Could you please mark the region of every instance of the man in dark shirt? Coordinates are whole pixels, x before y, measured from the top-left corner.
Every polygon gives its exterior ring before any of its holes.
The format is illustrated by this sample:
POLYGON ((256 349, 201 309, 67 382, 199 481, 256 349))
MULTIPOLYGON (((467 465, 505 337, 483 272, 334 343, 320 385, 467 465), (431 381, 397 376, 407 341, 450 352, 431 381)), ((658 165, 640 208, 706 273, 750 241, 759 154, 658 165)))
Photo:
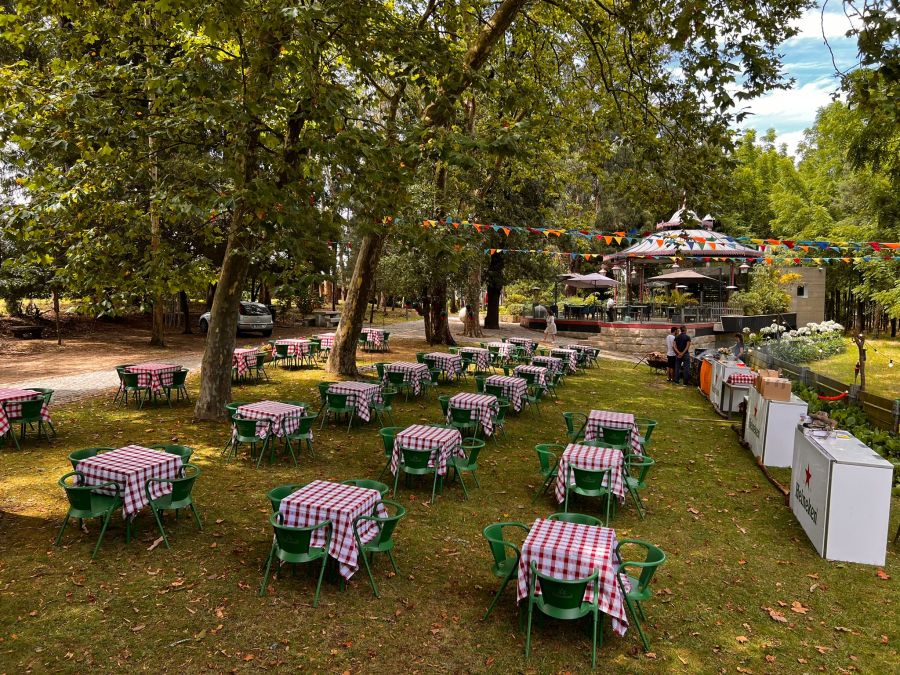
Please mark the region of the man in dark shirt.
POLYGON ((686 326, 682 325, 679 333, 676 337, 673 345, 676 357, 674 381, 677 384, 683 372, 683 385, 688 386, 690 378, 691 360, 690 351, 691 339, 686 330, 686 326))

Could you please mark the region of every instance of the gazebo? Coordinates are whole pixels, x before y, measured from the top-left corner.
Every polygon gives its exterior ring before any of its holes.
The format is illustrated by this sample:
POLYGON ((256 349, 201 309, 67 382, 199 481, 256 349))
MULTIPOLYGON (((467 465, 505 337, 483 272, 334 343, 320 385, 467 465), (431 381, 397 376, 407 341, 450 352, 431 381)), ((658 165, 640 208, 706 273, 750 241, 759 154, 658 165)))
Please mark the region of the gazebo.
MULTIPOLYGON (((638 297, 643 298, 645 267, 652 264, 670 264, 672 273, 682 272, 682 263, 726 263, 730 265, 727 291, 735 291, 734 274, 736 264, 743 271, 749 270, 751 264, 763 256, 761 251, 742 245, 727 235, 714 231, 715 220, 709 214, 702 219, 694 212, 683 206, 666 221, 657 224, 655 233, 649 234, 628 248, 602 257, 605 263, 612 263, 614 273, 623 271, 626 282, 626 306, 631 304, 631 286, 636 282, 633 275, 637 274, 638 297)), ((691 271, 693 275, 703 278, 684 279, 680 281, 703 283, 725 281, 691 271)), ((710 319, 724 308, 724 302, 721 307, 705 306, 710 319)), ((668 281, 671 275, 661 275, 652 278, 657 280, 668 281)))

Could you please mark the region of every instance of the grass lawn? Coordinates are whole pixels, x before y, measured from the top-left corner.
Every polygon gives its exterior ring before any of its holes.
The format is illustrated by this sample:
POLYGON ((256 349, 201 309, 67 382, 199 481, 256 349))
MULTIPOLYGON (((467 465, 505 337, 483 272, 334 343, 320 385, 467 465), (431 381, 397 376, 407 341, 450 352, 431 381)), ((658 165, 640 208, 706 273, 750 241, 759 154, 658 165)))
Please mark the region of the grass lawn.
MULTIPOLYGON (((669 385, 645 368, 607 360, 597 368, 571 378, 560 390, 560 400, 509 419, 506 439, 489 443, 479 462, 481 485, 466 502, 458 485, 450 485, 431 507, 424 483, 401 489, 399 500, 410 510, 395 534, 400 575, 392 576, 386 559, 377 558, 376 571, 382 598, 374 598, 362 569, 343 592, 326 580, 317 609, 311 608, 315 579, 305 572, 275 578, 266 597, 257 597, 262 566, 271 544, 267 490, 282 483, 378 476, 385 458, 374 423, 347 431, 330 425, 315 435, 316 457, 302 456, 299 469, 284 462, 256 470, 246 458, 226 464, 218 455, 229 433, 226 423, 193 423, 190 406, 138 410, 113 407, 111 396, 53 409, 59 439, 0 453, 0 671, 164 669, 176 671, 281 669, 338 672, 519 672, 589 671, 589 634, 573 623, 544 621, 535 626, 531 659, 525 661, 512 586, 487 622, 480 620, 498 587, 481 530, 491 522, 512 520, 527 523, 560 509, 549 495, 529 505, 539 479, 534 444, 565 441, 562 411, 600 408, 630 411, 659 420, 651 452, 658 464, 645 497, 649 512, 643 522, 628 502, 613 521, 618 537, 644 539, 663 547, 669 558, 654 580, 655 596, 645 604, 652 653, 644 655, 635 629, 619 639, 607 625, 598 666, 608 672, 889 672, 900 663, 897 546, 890 546, 885 580, 873 567, 825 562, 820 559, 778 494, 697 391, 669 385), (56 479, 71 469, 65 456, 74 448, 174 441, 195 447, 194 461, 204 470, 193 491, 206 528, 198 533, 189 518, 167 521, 171 548, 148 549, 158 534, 146 510, 137 518, 137 540, 126 546, 121 518, 115 517, 95 562, 89 560, 98 527, 83 535, 71 524, 60 548, 52 545, 67 505, 56 479)), ((316 401, 321 371, 277 371, 271 384, 238 387, 233 396, 242 400, 277 398, 316 401)), ((439 421, 439 405, 434 398, 395 403, 397 425, 439 421)), ((387 360, 410 359, 424 344, 398 341, 387 360)), ((597 505, 581 500, 575 510, 597 513, 597 505)))
MULTIPOLYGON (((900 398, 900 339, 875 339, 866 341, 867 349, 866 388, 869 392, 893 399, 900 398), (895 364, 893 368, 889 367, 889 363, 892 358, 895 364)), ((826 359, 808 364, 812 370, 850 385, 854 382, 854 371, 858 358, 858 350, 855 344, 847 337, 847 348, 845 352, 826 359)))

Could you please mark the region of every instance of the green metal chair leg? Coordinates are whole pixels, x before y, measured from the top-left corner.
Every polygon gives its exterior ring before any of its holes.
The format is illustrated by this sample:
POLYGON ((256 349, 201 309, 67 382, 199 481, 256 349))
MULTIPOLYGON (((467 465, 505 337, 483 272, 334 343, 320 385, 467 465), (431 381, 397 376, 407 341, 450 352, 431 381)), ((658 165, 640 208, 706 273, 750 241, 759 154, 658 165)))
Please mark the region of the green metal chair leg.
POLYGON ((367 573, 375 596, 380 598, 380 594, 377 587, 371 568, 370 563, 366 555, 359 556, 362 558, 367 573))
POLYGON ((103 520, 103 524, 100 531, 98 539, 92 554, 91 559, 92 561, 94 559, 98 551, 112 514, 112 508, 107 513, 103 520))
POLYGON ((387 554, 389 558, 395 573, 399 575, 400 571, 398 566, 394 558, 392 551, 387 551, 387 554))
POLYGON ((626 605, 635 621, 635 623, 645 651, 649 651, 650 647, 649 643, 642 629, 640 618, 635 610, 631 600, 630 601, 626 595, 625 597, 626 605))
POLYGON ((513 575, 514 569, 505 577, 501 586, 495 595, 492 601, 483 618, 483 620, 486 620, 492 612, 513 575))
POLYGON ((60 544, 61 538, 64 532, 70 517, 68 513, 67 513, 62 524, 55 542, 57 546, 60 544))
POLYGON ((264 596, 266 587, 268 583, 270 572, 272 560, 275 556, 274 554, 276 545, 274 538, 266 564, 263 581, 259 592, 260 597, 264 596))
POLYGON ((203 530, 202 523, 200 518, 199 513, 195 505, 191 502, 190 507, 198 528, 201 532, 203 530))
POLYGON ((461 472, 454 469, 454 477, 458 477, 463 488, 465 499, 468 500, 469 498, 468 492, 461 472))
POLYGON ((165 544, 167 548, 171 548, 170 547, 163 525, 157 509, 153 508, 151 503, 151 510, 152 510, 165 544))
POLYGON ((324 556, 315 595, 314 597, 313 606, 315 609, 317 606, 318 600, 321 587, 324 576, 327 561, 329 556, 324 556))

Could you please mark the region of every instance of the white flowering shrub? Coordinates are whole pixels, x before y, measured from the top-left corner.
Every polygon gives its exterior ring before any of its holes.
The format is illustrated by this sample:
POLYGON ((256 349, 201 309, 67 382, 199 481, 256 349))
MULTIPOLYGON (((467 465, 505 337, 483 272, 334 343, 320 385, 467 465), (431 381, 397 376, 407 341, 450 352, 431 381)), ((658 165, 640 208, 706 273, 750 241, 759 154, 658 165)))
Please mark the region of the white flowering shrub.
POLYGON ((797 363, 805 363, 823 359, 845 351, 846 343, 843 337, 844 326, 831 320, 818 323, 809 323, 805 326, 789 330, 785 325, 774 323, 761 329, 758 334, 750 334, 748 341, 751 345, 765 345, 765 349, 769 354, 786 361, 797 363))

